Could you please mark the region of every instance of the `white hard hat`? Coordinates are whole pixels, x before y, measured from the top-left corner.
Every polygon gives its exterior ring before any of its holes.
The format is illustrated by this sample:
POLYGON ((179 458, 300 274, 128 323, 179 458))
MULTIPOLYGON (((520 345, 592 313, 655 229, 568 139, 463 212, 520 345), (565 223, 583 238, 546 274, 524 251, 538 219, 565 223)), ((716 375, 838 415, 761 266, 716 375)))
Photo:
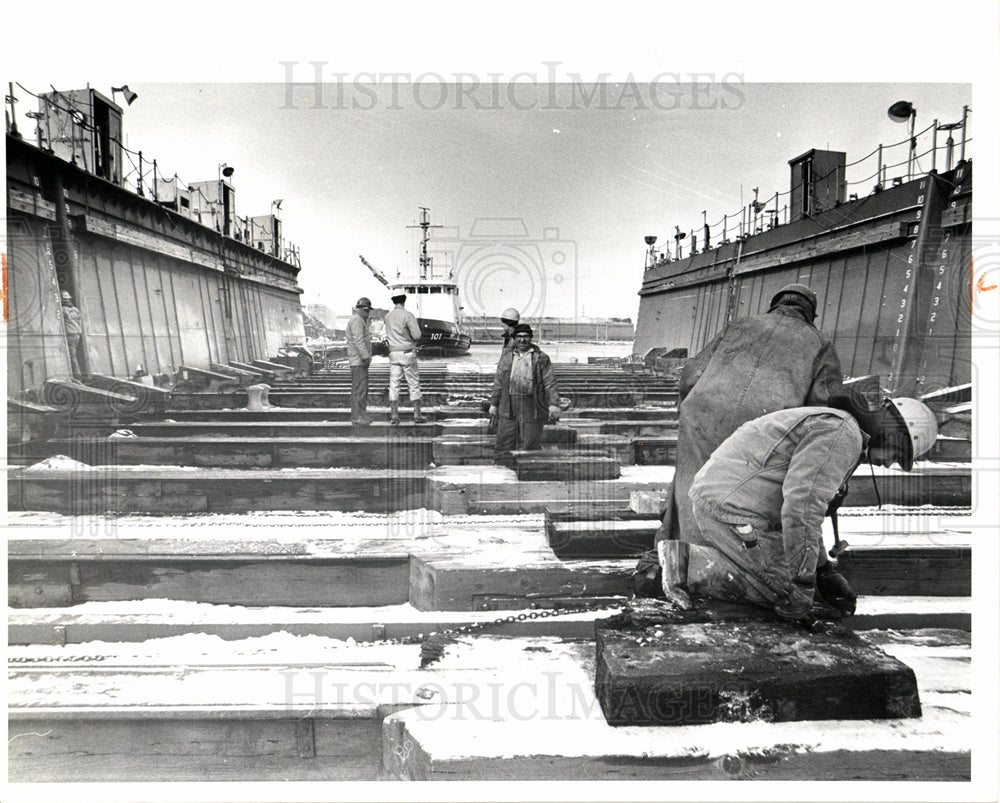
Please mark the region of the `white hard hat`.
POLYGON ((909 437, 909 453, 900 462, 901 467, 908 471, 912 469, 913 461, 929 452, 937 439, 938 431, 937 421, 934 412, 926 405, 915 399, 903 397, 889 399, 889 404, 894 409, 904 424, 909 437))
POLYGON ((520 320, 520 312, 515 308, 511 307, 504 310, 500 315, 500 319, 506 321, 512 321, 517 324, 520 320))

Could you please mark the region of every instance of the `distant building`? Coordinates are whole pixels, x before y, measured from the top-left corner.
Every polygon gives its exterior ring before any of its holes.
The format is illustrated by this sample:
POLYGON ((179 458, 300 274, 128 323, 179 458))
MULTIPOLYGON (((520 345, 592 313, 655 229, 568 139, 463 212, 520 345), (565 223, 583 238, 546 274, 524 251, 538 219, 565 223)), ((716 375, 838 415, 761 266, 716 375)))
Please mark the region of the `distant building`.
POLYGON ((333 329, 337 328, 337 317, 334 310, 322 303, 317 302, 313 303, 303 303, 303 311, 324 326, 333 329))

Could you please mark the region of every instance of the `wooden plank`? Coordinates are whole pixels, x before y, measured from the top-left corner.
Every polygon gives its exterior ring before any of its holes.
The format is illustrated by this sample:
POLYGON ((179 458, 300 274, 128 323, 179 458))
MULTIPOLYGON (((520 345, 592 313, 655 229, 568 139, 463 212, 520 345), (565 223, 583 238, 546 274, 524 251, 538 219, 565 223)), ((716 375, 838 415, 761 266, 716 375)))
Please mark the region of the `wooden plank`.
POLYGON ((82 603, 86 602, 152 599, 184 600, 218 604, 255 606, 259 605, 341 607, 401 604, 408 602, 409 559, 375 560, 344 560, 279 558, 267 561, 215 560, 195 560, 165 556, 138 561, 124 556, 118 560, 54 561, 44 562, 11 560, 8 569, 14 580, 11 592, 22 594, 16 602, 19 607, 82 603), (67 599, 64 585, 49 584, 59 595, 49 594, 43 597, 29 592, 42 584, 30 582, 29 578, 45 575, 69 577, 71 568, 78 577, 67 599))
POLYGON ((904 664, 850 633, 806 634, 792 624, 764 622, 708 623, 652 625, 641 629, 622 630, 597 623, 596 689, 602 709, 610 725, 637 725, 678 726, 716 722, 728 722, 919 718, 921 711, 915 674, 904 664))
POLYGON ((969 753, 917 748, 861 751, 848 749, 818 753, 806 749, 774 747, 749 754, 736 754, 707 758, 692 756, 587 755, 582 757, 558 755, 517 755, 513 757, 454 758, 433 759, 422 749, 418 738, 404 730, 401 740, 389 746, 388 773, 394 780, 441 782, 460 779, 469 782, 507 781, 511 779, 522 781, 721 781, 744 780, 781 781, 842 781, 846 778, 857 781, 937 781, 968 782, 971 778, 971 757, 969 753), (402 750, 408 742, 409 752, 402 750), (391 752, 398 745, 399 753, 391 752))
POLYGON ((301 780, 322 781, 375 781, 380 769, 380 724, 377 720, 309 718, 260 719, 249 716, 225 719, 149 720, 137 712, 127 720, 90 719, 72 720, 60 719, 20 721, 15 713, 9 723, 8 773, 12 782, 90 782, 271 781, 301 780), (313 755, 308 755, 304 734, 307 727, 313 730, 313 755))
POLYGON ((549 481, 576 482, 590 480, 607 480, 619 478, 621 472, 621 466, 617 459, 610 457, 577 453, 571 454, 560 453, 553 455, 542 454, 538 452, 512 452, 517 479, 523 481, 549 481))
POLYGON ((639 465, 675 465, 676 460, 677 442, 676 436, 658 437, 644 436, 633 440, 633 445, 635 452, 635 463, 639 465))
MULTIPOLYGON (((400 638, 467 625, 495 616, 485 611, 519 611, 529 614, 560 600, 573 607, 579 602, 573 598, 543 597, 522 598, 478 596, 485 609, 474 611, 428 612, 416 617, 404 610, 377 607, 366 610, 355 608, 348 615, 314 607, 280 609, 261 617, 259 610, 230 606, 179 613, 166 606, 158 613, 85 613, 76 608, 11 610, 8 619, 8 643, 12 645, 82 644, 91 641, 114 642, 135 642, 190 633, 217 635, 228 640, 258 637, 281 632, 302 636, 311 635, 362 642, 400 638)), ((845 629, 861 632, 869 642, 877 635, 906 628, 950 628, 949 633, 961 632, 968 641, 971 631, 971 603, 969 599, 933 597, 911 598, 861 597, 857 614, 841 624, 845 629)), ((555 637, 589 641, 593 636, 593 619, 606 617, 607 611, 509 623, 488 632, 508 636, 555 637)))
POLYGON ((970 547, 937 546, 933 547, 905 546, 901 547, 887 547, 849 548, 838 558, 839 570, 849 581, 859 595, 892 595, 971 596, 972 552, 970 547))
POLYGON ((248 473, 210 469, 168 471, 158 475, 154 471, 121 469, 109 478, 97 471, 91 479, 88 472, 32 470, 9 477, 11 503, 18 499, 21 509, 60 512, 75 515, 109 512, 113 513, 244 512, 251 510, 337 510, 382 513, 425 507, 425 478, 423 472, 394 468, 390 469, 359 469, 310 475, 304 468, 292 476, 280 470, 258 470, 248 473))
POLYGON ((515 567, 502 557, 492 562, 481 557, 457 558, 412 557, 411 564, 409 601, 417 610, 430 611, 476 610, 485 599, 512 598, 522 600, 525 608, 534 597, 554 597, 577 598, 584 602, 589 597, 629 596, 631 592, 630 580, 631 564, 592 561, 586 562, 564 563, 551 557, 551 553, 524 556, 515 567))

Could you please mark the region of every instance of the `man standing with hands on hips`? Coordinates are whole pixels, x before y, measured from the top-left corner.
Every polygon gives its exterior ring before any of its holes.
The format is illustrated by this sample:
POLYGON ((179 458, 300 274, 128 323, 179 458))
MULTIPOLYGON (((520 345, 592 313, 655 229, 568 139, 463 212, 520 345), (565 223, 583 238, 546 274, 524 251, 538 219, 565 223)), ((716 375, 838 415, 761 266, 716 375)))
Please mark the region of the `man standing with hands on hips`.
POLYGON ((369 368, 372 356, 370 332, 368 320, 371 310, 371 301, 366 297, 361 297, 356 304, 346 329, 346 337, 349 363, 351 372, 351 419, 354 424, 367 425, 372 423, 372 419, 366 414, 367 407, 369 368))
POLYGON ((388 341, 390 369, 389 385, 390 425, 400 424, 398 404, 401 379, 405 377, 413 407, 413 423, 424 423, 428 420, 421 414, 421 395, 416 349, 421 336, 419 325, 415 316, 405 309, 406 294, 398 294, 391 297, 394 308, 387 313, 384 320, 385 332, 388 341))

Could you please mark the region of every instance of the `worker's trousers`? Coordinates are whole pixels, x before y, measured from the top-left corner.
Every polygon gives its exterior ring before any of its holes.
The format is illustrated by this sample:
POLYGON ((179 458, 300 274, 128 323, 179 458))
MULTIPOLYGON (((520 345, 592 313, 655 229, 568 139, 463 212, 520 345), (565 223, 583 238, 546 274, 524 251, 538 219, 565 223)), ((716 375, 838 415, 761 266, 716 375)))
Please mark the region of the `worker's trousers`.
POLYGON ((370 358, 359 365, 351 365, 351 420, 356 420, 365 415, 367 409, 369 380, 369 372, 370 358))
POLYGON ((502 453, 514 450, 537 450, 541 448, 541 440, 546 418, 537 418, 538 410, 534 395, 511 394, 510 401, 511 418, 499 417, 497 427, 496 450, 502 453))
POLYGON ((390 368, 388 397, 390 402, 398 401, 401 384, 401 380, 405 378, 409 393, 410 401, 417 401, 422 398, 417 360, 415 351, 391 351, 389 356, 390 360, 390 368))
POLYGON ((769 531, 754 527, 744 535, 738 533, 735 525, 715 519, 703 506, 694 501, 692 511, 707 547, 691 546, 687 577, 687 588, 691 593, 727 599, 737 599, 771 608, 785 618, 798 619, 809 613, 813 600, 813 589, 800 586, 792 582, 793 576, 785 558, 785 546, 781 531, 769 531))
POLYGON ((74 378, 82 378, 82 372, 79 361, 79 347, 81 340, 81 335, 78 333, 68 333, 66 337, 69 355, 71 373, 74 378))

